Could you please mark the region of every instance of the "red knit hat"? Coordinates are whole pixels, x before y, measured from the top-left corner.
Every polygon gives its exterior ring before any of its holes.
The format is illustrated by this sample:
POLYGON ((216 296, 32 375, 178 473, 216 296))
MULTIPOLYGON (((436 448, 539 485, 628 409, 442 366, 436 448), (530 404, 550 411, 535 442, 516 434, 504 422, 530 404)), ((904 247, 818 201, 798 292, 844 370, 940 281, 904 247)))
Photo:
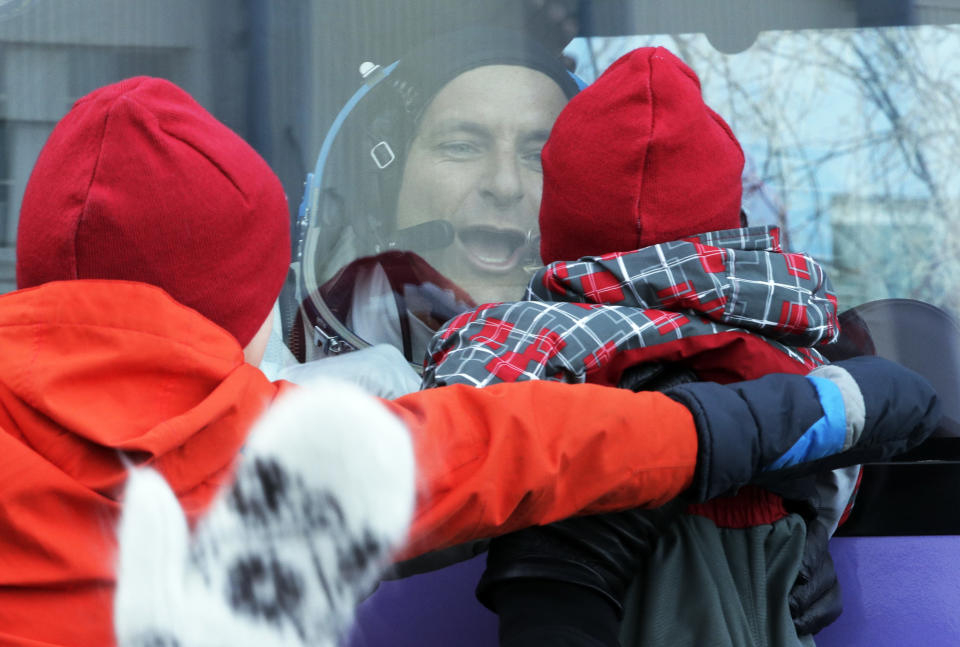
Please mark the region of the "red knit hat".
POLYGON ((289 264, 289 215, 282 185, 263 159, 234 132, 218 121, 184 91, 166 80, 140 76, 99 89, 79 100, 55 128, 41 152, 29 180, 22 203, 17 239, 17 282, 20 289, 58 280, 102 278, 138 281, 161 287, 179 302, 194 309, 233 334, 245 347, 268 315, 282 287, 289 264))
POLYGON ((726 122, 703 102, 698 76, 672 53, 662 48, 639 48, 618 59, 596 81, 572 99, 558 117, 542 153, 544 181, 540 217, 542 259, 545 263, 635 249, 704 232, 740 227, 743 151, 726 122))

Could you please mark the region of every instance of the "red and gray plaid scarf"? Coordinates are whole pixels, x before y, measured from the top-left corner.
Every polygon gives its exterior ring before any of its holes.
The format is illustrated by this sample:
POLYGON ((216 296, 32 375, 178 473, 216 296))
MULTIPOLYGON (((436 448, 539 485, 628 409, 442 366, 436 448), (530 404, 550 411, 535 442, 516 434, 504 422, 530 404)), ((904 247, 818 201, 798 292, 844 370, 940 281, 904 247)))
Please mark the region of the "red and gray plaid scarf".
POLYGON ((532 277, 524 301, 484 305, 451 320, 436 333, 427 351, 423 388, 457 383, 481 386, 493 383, 535 379, 616 384, 625 368, 644 362, 680 362, 703 379, 724 382, 751 379, 773 372, 805 373, 826 361, 813 346, 831 342, 838 336, 837 301, 821 266, 808 256, 784 252, 780 247, 778 228, 764 226, 715 232, 626 252, 550 264, 532 277))

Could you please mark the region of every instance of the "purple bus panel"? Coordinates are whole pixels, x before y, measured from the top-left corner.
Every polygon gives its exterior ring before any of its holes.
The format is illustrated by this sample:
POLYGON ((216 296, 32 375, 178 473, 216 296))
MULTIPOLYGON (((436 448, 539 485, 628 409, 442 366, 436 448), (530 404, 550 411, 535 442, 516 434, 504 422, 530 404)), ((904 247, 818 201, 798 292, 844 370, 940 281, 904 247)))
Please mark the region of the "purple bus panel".
MULTIPOLYGON (((924 536, 920 537, 843 537, 832 539, 831 550, 843 591, 844 612, 840 619, 816 636, 817 647, 871 647, 921 645, 925 647, 960 646, 960 536, 924 536)), ((496 617, 477 602, 473 592, 484 566, 485 555, 438 571, 401 580, 384 582, 359 610, 357 627, 347 643, 347 647, 441 647, 454 644, 463 647, 496 647, 496 617)))
POLYGON ((960 645, 960 540, 960 536, 933 536, 905 537, 839 537, 832 540, 831 551, 843 591, 844 613, 835 623, 822 631, 816 638, 817 647, 855 647, 904 646, 943 647, 960 645))

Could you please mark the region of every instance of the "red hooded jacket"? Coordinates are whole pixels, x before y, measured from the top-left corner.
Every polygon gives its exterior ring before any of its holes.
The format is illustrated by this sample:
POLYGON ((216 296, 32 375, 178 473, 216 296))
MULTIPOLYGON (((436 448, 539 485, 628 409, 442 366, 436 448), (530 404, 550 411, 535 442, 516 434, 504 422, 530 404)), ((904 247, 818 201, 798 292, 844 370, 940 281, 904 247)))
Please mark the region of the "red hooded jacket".
MULTIPOLYGON (((121 281, 69 281, 49 284, 0 296, 0 645, 108 646, 114 643, 111 619, 116 545, 115 532, 127 464, 151 462, 166 478, 192 521, 201 512, 224 481, 254 419, 289 383, 272 383, 245 361, 235 338, 154 286, 121 281)), ((595 386, 533 382, 480 389, 453 387, 420 392, 386 403, 410 428, 418 464, 418 506, 404 557, 576 514, 664 503, 690 486, 696 463, 698 436, 688 409, 658 393, 639 394, 595 386)))

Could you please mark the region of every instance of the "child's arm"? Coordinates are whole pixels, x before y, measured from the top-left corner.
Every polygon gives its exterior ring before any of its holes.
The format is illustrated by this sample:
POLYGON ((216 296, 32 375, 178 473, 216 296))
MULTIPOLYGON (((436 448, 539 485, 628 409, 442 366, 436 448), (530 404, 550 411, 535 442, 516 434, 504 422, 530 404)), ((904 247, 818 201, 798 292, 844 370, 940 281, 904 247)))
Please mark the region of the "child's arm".
POLYGON ((478 389, 457 385, 414 393, 386 404, 411 428, 418 468, 417 507, 405 558, 455 544, 577 515, 660 505, 685 491, 695 500, 705 500, 745 484, 786 454, 788 465, 766 476, 828 469, 902 451, 922 441, 935 428, 939 410, 933 390, 919 375, 880 358, 860 358, 839 363, 848 368, 866 401, 866 415, 853 446, 847 446, 848 426, 845 416, 825 415, 820 392, 803 376, 777 375, 731 385, 701 383, 672 388, 666 394, 594 386, 538 382, 504 384, 478 389), (820 454, 797 451, 821 419, 829 419, 825 431, 840 439, 820 454))
POLYGON ((534 524, 547 523, 576 514, 661 505, 690 487, 697 464, 697 431, 689 411, 684 406, 657 393, 635 394, 626 390, 582 384, 574 385, 538 381, 490 386, 482 389, 456 385, 418 392, 387 403, 407 424, 413 436, 418 473, 417 506, 408 547, 400 557, 404 558, 477 538, 494 536, 534 524))

